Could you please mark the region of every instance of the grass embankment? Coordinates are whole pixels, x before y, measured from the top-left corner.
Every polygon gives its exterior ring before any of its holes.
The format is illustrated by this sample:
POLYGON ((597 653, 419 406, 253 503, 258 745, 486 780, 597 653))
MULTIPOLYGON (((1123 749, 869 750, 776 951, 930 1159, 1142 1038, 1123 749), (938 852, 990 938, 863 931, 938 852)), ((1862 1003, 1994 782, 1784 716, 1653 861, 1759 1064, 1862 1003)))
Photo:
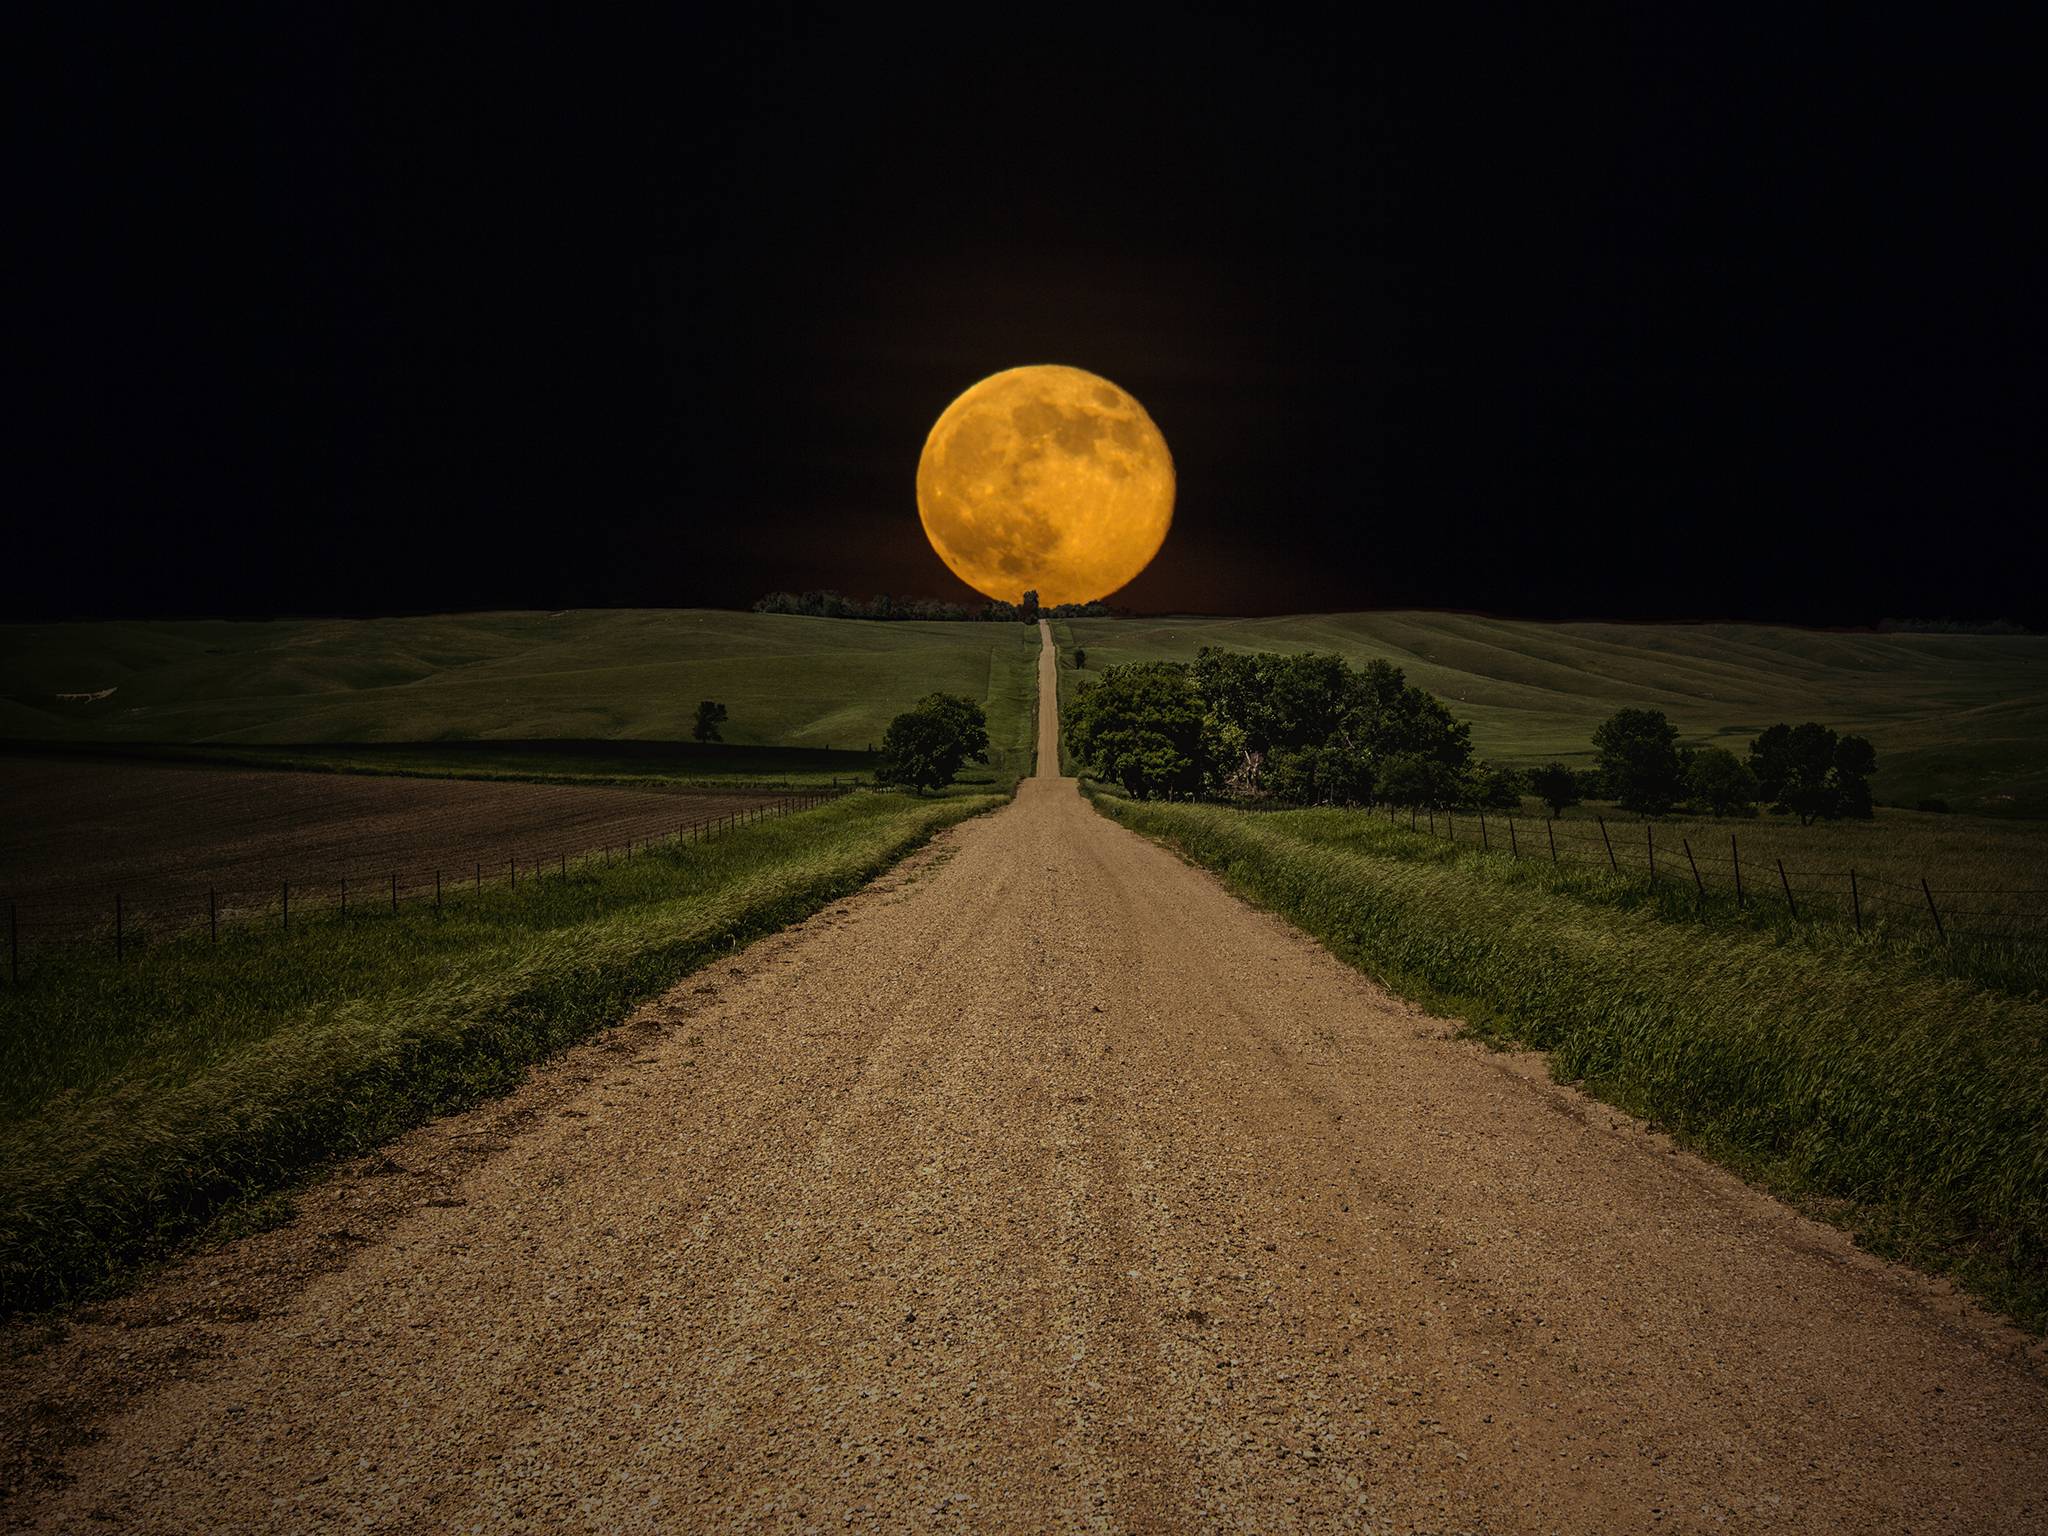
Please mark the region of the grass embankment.
POLYGON ((1063 655, 1085 646, 1089 665, 1078 677, 1063 669, 1063 699, 1087 674, 1124 661, 1192 658, 1205 643, 1236 650, 1335 652, 1356 663, 1383 657, 1473 723, 1473 743, 1480 755, 1523 766, 1553 758, 1590 767, 1593 728, 1624 705, 1663 710, 1688 744, 1722 743, 1740 753, 1757 733, 1773 722, 1815 720, 1869 737, 1880 755, 1873 791, 1886 804, 1912 806, 1925 797, 1945 800, 1955 811, 2000 816, 2048 816, 2048 695, 2039 682, 2048 665, 2048 637, 1820 632, 1768 625, 1539 623, 1444 613, 1388 611, 1265 618, 1055 621, 1063 655))
POLYGON ((1615 877, 1429 841, 1352 812, 1249 813, 1216 807, 1136 803, 1096 790, 1098 808, 1206 866, 1390 987, 1495 1037, 1549 1050, 1552 1074, 1677 1133, 1701 1151, 1849 1228, 1877 1250, 1953 1275, 2031 1329, 2048 1327, 2048 1005, 1941 973, 1928 958, 1840 937, 1674 922, 1647 893, 1631 905, 1615 877))
POLYGON ((926 800, 897 795, 856 795, 703 845, 670 846, 617 865, 572 866, 569 877, 465 896, 441 911, 308 917, 287 934, 228 928, 217 949, 185 940, 156 945, 122 967, 96 955, 42 968, 20 988, 0 991, 0 1312, 41 1305, 101 1289, 197 1230, 224 1207, 277 1188, 320 1161, 361 1151, 427 1118, 508 1089, 527 1064, 610 1022, 711 958, 851 892, 940 828, 1002 802, 989 794, 926 800))

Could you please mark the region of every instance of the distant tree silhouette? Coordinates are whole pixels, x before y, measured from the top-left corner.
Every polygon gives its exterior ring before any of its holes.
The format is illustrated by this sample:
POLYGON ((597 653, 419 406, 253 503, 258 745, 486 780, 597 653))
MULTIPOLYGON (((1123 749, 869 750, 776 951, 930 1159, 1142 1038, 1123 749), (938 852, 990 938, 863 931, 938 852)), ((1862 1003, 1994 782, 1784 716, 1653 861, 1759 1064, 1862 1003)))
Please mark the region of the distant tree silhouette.
POLYGON ((1684 764, 1677 745, 1677 732, 1661 711, 1624 707, 1599 726, 1593 738, 1601 772, 1620 807, 1644 815, 1662 815, 1680 799, 1684 764))
POLYGON ((1084 669, 1087 655, 1085 648, 1076 647, 1074 653, 1074 665, 1077 670, 1084 669))
POLYGON ((694 736, 698 742, 716 742, 722 740, 720 728, 728 717, 727 707, 721 702, 706 700, 699 703, 696 710, 694 736))
POLYGON ((1027 590, 1023 595, 1018 610, 1018 617, 1026 624, 1036 624, 1041 616, 1038 593, 1034 590, 1027 590))
POLYGON ((1797 814, 1804 826, 1817 819, 1868 819, 1874 814, 1868 780, 1877 768, 1873 744, 1861 736, 1842 736, 1815 721, 1795 726, 1783 723, 1771 726, 1750 744, 1749 763, 1762 795, 1777 811, 1797 814))
POLYGON ((1567 765, 1554 760, 1531 771, 1529 778, 1529 790, 1546 803, 1554 820, 1565 809, 1581 801, 1580 777, 1567 765))
POLYGON ((1735 754, 1724 747, 1711 745, 1698 749, 1687 769, 1686 790, 1691 799, 1707 809, 1716 817, 1727 815, 1754 815, 1759 788, 1755 775, 1735 754))

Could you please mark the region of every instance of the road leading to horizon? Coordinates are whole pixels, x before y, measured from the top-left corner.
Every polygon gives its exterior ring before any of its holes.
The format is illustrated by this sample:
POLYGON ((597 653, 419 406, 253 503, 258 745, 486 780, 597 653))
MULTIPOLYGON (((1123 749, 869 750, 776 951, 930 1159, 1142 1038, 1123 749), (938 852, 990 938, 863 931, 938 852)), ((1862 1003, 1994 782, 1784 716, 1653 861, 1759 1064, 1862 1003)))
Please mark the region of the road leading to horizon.
POLYGON ((2040 1530, 2048 1512, 2048 1400, 2031 1347, 1926 1279, 1881 1263, 1606 1108, 1544 1078, 1538 1057, 1486 1053, 1165 852, 1095 814, 1057 767, 1051 648, 1041 669, 1040 772, 1007 808, 957 828, 871 889, 689 980, 621 1027, 542 1069, 511 1099, 423 1129, 311 1195, 296 1229, 253 1242, 315 1244, 351 1223, 346 1261, 236 1311, 233 1260, 199 1258, 169 1281, 205 1320, 214 1354, 145 1388, 61 1463, 68 1479, 9 1511, 26 1526, 204 1531, 265 1528, 683 1530, 747 1529, 1606 1531, 2040 1530), (414 1191, 382 1226, 352 1209, 414 1191))

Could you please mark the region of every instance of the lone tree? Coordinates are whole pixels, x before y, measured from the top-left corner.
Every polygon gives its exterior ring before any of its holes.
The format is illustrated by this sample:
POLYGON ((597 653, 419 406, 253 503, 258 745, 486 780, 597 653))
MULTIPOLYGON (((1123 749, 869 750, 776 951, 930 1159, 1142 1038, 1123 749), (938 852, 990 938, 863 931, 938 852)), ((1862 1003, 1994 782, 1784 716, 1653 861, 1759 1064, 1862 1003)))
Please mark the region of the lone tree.
POLYGON ((1034 590, 1027 590, 1023 595, 1017 611, 1018 616, 1021 621, 1028 624, 1036 624, 1041 617, 1038 593, 1034 590))
POLYGON ((1727 748, 1711 745, 1698 749, 1686 772, 1686 788, 1690 798, 1706 808, 1717 818, 1726 815, 1754 815, 1754 804, 1759 792, 1757 779, 1750 769, 1727 748))
POLYGON ((1568 807, 1581 803, 1580 777, 1568 766, 1554 759, 1529 773, 1529 787, 1531 792, 1545 802, 1555 820, 1568 807))
POLYGON ((1681 797, 1684 764, 1677 745, 1678 733, 1661 711, 1624 707, 1597 728, 1592 741, 1598 754, 1599 768, 1619 806, 1645 816, 1665 814, 1681 797))
POLYGON ((1876 767, 1876 753, 1870 741, 1856 735, 1841 736, 1815 721, 1795 726, 1780 723, 1767 729, 1751 743, 1748 759, 1763 798, 1771 802, 1774 810, 1797 814, 1804 826, 1816 819, 1869 819, 1873 813, 1868 780, 1876 767))
POLYGON ((706 700, 700 702, 697 707, 693 735, 698 742, 716 742, 722 740, 720 728, 728 717, 727 707, 721 702, 706 700))
POLYGON ((1077 670, 1085 669, 1086 657, 1086 648, 1076 647, 1074 651, 1074 665, 1077 670))
POLYGON ((925 696, 910 710, 896 716, 885 730, 875 782, 913 788, 920 794, 952 784, 966 761, 986 763, 989 759, 989 741, 983 707, 964 697, 937 692, 925 696))

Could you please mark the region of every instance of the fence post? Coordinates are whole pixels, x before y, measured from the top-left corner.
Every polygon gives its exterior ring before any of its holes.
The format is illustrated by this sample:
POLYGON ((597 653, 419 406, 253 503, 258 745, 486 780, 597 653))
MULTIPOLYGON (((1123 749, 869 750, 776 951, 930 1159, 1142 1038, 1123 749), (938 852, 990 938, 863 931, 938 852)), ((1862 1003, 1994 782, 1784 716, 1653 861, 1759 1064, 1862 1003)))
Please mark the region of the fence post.
POLYGON ((1513 816, 1507 817, 1510 834, 1511 850, 1511 859, 1518 861, 1519 857, 1517 836, 1513 816))
POLYGON ((1551 855, 1555 866, 1558 862, 1558 855, 1555 843, 1554 828, 1554 817, 1545 822, 1551 855))
POLYGON ((10 971, 11 984, 18 985, 19 977, 18 952, 18 933, 17 904, 10 899, 9 908, 10 971))
POLYGON ((1947 942, 1945 930, 1933 897, 1924 876, 1921 879, 1922 887, 1941 942, 1945 946, 1947 942))
POLYGON ((435 889, 434 902, 436 912, 440 910, 442 904, 441 877, 441 871, 437 868, 434 874, 435 889))
POLYGON ((1782 858, 1778 858, 1776 862, 1781 878, 1781 882, 1791 916, 1796 920, 1798 916, 1797 910, 1787 876, 1782 863, 1782 858))
POLYGON ((516 892, 516 856, 508 859, 510 889, 516 892))
POLYGON ((1479 813, 1479 821, 1482 838, 1482 851, 1490 851, 1490 843, 1483 811, 1479 813))
POLYGON ((560 872, 563 879, 566 880, 566 850, 560 852, 560 872))
POLYGON ((1706 895, 1703 882, 1698 869, 1697 864, 1691 852, 1688 839, 1682 837, 1681 842, 1696 882, 1699 905, 1703 912, 1706 895))
POLYGON ((115 901, 117 963, 124 956, 123 906, 122 895, 117 891, 115 901))
POLYGON ((1648 877, 1650 882, 1653 886, 1655 879, 1654 838, 1653 825, 1645 818, 1646 841, 1648 864, 1648 877))
POLYGON ((1446 810, 1447 838, 1455 843, 1454 812, 1448 806, 1446 810))
POLYGON ((1733 863, 1735 893, 1739 911, 1744 907, 1744 897, 1740 874, 1739 847, 1736 834, 1731 831, 1731 852, 1733 863))
POLYGON ((1604 824, 1604 819, 1596 816, 1610 863, 1611 871, 1618 873, 1618 866, 1607 831, 1604 824))
POLYGON ((210 942, 216 944, 218 940, 217 925, 217 894, 215 889, 209 887, 209 926, 210 942))
POLYGON ((1416 830, 1416 821, 1417 815, 1415 806, 1411 804, 1411 811, 1410 828, 1411 832, 1416 830))
POLYGON ((1428 821, 1428 830, 1430 835, 1434 837, 1434 808, 1432 806, 1427 809, 1428 821))
POLYGON ((1855 871, 1852 865, 1849 871, 1849 875, 1851 887, 1852 905, 1856 932, 1860 934, 1862 929, 1860 906, 1860 895, 1855 871))
POLYGON ((480 893, 481 885, 481 868, 480 861, 475 864, 475 891, 480 893))
POLYGON ((394 870, 390 876, 391 908, 394 914, 398 911, 398 891, 396 874, 394 870))

